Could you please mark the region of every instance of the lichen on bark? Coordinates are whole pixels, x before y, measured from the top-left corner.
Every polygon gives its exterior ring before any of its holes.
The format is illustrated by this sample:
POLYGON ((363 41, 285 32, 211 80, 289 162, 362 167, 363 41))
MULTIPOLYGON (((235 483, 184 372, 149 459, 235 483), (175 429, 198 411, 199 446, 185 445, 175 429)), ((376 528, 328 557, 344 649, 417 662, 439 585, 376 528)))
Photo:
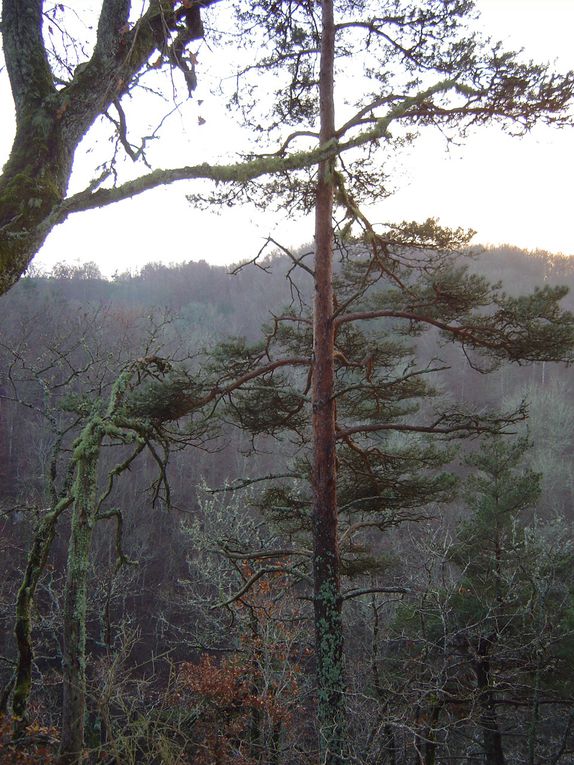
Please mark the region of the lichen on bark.
POLYGON ((64 497, 40 521, 34 535, 31 549, 29 553, 22 583, 17 593, 15 623, 15 634, 18 653, 13 693, 12 707, 15 720, 15 736, 22 734, 27 724, 27 707, 31 689, 33 657, 33 650, 31 637, 32 623, 32 608, 36 589, 44 569, 56 531, 57 522, 61 514, 68 508, 72 501, 71 497, 64 497))

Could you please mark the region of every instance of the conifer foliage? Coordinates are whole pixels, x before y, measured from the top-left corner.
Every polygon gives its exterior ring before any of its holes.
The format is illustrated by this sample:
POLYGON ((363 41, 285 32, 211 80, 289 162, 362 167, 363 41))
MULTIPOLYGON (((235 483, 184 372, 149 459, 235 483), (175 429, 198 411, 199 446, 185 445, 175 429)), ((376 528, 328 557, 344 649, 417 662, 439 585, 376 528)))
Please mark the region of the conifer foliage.
MULTIPOLYGON (((303 265, 313 275, 314 295, 312 317, 277 317, 275 327, 301 320, 313 328, 310 385, 302 394, 310 393, 312 510, 313 566, 320 758, 331 765, 346 762, 340 544, 337 487, 338 459, 343 481, 346 468, 365 479, 348 481, 349 507, 356 510, 355 487, 360 485, 365 500, 384 508, 388 475, 381 480, 380 462, 391 462, 379 442, 384 431, 460 435, 500 428, 500 417, 489 423, 456 407, 429 414, 426 421, 400 422, 386 413, 381 389, 397 395, 398 407, 409 405, 397 386, 423 378, 423 369, 393 371, 392 375, 373 384, 374 363, 383 354, 363 338, 347 349, 343 338, 362 323, 380 320, 393 321, 397 332, 414 332, 434 326, 449 340, 459 342, 473 365, 475 353, 518 361, 562 357, 572 346, 574 323, 558 307, 561 291, 544 291, 513 301, 452 264, 448 254, 471 235, 441 229, 433 222, 404 224, 381 231, 360 211, 361 200, 385 195, 378 163, 380 143, 390 151, 398 145, 392 131, 404 136, 405 128, 435 125, 460 133, 472 125, 498 120, 525 130, 540 120, 562 121, 571 95, 572 74, 559 84, 541 67, 521 63, 517 57, 468 34, 469 2, 392 3, 385 6, 324 0, 319 6, 259 3, 240 17, 265 29, 272 46, 268 54, 242 72, 247 83, 255 71, 281 69, 284 73, 270 114, 262 116, 248 88, 246 103, 239 92, 234 93, 249 121, 255 117, 272 133, 286 124, 297 126, 283 143, 283 149, 309 137, 311 130, 322 145, 334 145, 334 155, 319 162, 316 175, 275 180, 266 188, 298 208, 315 209, 315 247, 312 265, 303 265), (356 230, 368 253, 349 283, 343 279, 340 295, 334 291, 333 251, 336 227, 333 219, 336 208, 342 217, 341 240, 348 240, 356 230), (335 73, 361 56, 366 89, 353 85, 352 110, 338 124, 335 107, 341 104, 335 73), (335 366, 351 375, 337 392, 335 366), (354 400, 356 409, 350 421, 343 420, 345 403, 354 400), (364 152, 346 157, 345 150, 359 145, 364 152), (379 440, 374 448, 364 444, 367 435, 379 440), (389 290, 372 291, 381 282, 386 282, 389 290)), ((356 251, 345 257, 353 270, 356 251)), ((251 406, 261 412, 263 401, 251 406)))

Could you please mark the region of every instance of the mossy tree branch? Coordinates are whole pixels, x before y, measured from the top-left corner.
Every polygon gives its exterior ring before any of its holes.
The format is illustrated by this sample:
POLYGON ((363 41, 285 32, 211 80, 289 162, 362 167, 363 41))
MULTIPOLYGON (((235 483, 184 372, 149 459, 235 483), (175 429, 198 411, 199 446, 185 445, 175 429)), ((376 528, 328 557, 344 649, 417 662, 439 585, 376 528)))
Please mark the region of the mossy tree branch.
POLYGON ((85 422, 72 450, 71 462, 66 472, 72 479, 69 491, 42 520, 35 532, 17 602, 16 625, 18 660, 13 698, 13 710, 16 721, 16 735, 20 735, 26 724, 26 713, 32 678, 31 612, 34 595, 54 539, 58 517, 72 506, 72 516, 64 604, 64 681, 63 718, 60 762, 67 765, 79 761, 83 745, 83 725, 85 705, 86 662, 85 649, 89 559, 93 533, 97 520, 114 517, 116 524, 116 546, 117 564, 125 560, 121 540, 122 523, 121 514, 117 509, 106 511, 105 504, 117 479, 145 449, 149 449, 163 471, 165 466, 155 450, 154 443, 168 444, 171 436, 165 427, 174 421, 206 407, 211 411, 213 406, 257 377, 288 365, 295 366, 310 363, 306 358, 287 358, 265 364, 239 375, 233 380, 221 378, 215 383, 198 380, 175 369, 170 362, 157 356, 146 356, 126 365, 113 384, 106 406, 96 404, 85 414, 85 422), (102 478, 99 465, 102 450, 108 441, 133 446, 128 455, 102 478), (97 492, 103 480, 103 490, 97 492))
POLYGON ((15 719, 15 732, 17 736, 22 735, 28 722, 26 712, 32 679, 33 651, 31 639, 32 617, 32 607, 36 589, 43 572, 55 536, 57 523, 61 514, 71 506, 74 498, 70 495, 59 500, 54 506, 40 521, 35 531, 31 548, 28 554, 24 576, 16 598, 15 633, 18 656, 15 677, 12 705, 13 714, 15 719))
MULTIPOLYGON (((42 6, 40 0, 27 4, 25 14, 14 0, 4 0, 3 36, 7 65, 16 106, 17 126, 12 152, 0 178, 0 293, 6 291, 19 278, 54 226, 75 212, 102 207, 180 180, 211 180, 218 183, 242 185, 269 175, 276 176, 316 166, 322 161, 361 147, 375 147, 380 140, 391 140, 390 128, 394 122, 421 124, 473 124, 501 119, 527 130, 539 120, 568 124, 567 106, 571 100, 574 76, 549 74, 545 67, 525 67, 496 52, 481 64, 482 76, 470 71, 474 61, 460 62, 460 70, 422 90, 375 98, 367 120, 364 105, 334 133, 333 139, 299 151, 287 151, 282 141, 277 152, 224 165, 202 163, 198 165, 156 170, 113 188, 91 188, 65 198, 77 146, 98 117, 125 95, 156 52, 169 53, 172 35, 184 45, 202 34, 201 22, 181 35, 181 22, 186 9, 172 0, 151 0, 146 11, 130 30, 127 25, 131 3, 126 0, 105 0, 102 4, 93 54, 62 87, 56 88, 42 37, 42 6)), ((167 58, 181 67, 181 55, 167 58)), ((202 0, 202 9, 218 0, 202 0)), ((299 136, 310 137, 309 131, 298 131, 299 136)))
MULTIPOLYGON (((9 158, 0 177, 0 293, 4 292, 18 280, 54 225, 47 225, 52 213, 64 200, 77 146, 99 115, 103 114, 113 102, 129 91, 135 78, 155 52, 164 50, 177 28, 185 10, 174 0, 151 0, 147 10, 130 30, 127 25, 131 3, 126 0, 104 0, 101 7, 96 42, 92 56, 63 87, 56 88, 56 78, 51 69, 42 34, 43 1, 31 0, 23 4, 14 0, 2 0, 2 35, 5 58, 16 110, 16 133, 9 158)), ((208 6, 217 0, 204 0, 200 5, 208 6)))

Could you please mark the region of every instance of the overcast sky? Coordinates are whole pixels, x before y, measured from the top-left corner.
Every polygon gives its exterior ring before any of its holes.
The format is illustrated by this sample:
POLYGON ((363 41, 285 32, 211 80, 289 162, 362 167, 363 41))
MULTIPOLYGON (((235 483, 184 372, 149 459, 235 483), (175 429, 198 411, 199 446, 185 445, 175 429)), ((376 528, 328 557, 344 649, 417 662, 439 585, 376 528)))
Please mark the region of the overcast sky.
MULTIPOLYGON (((572 224, 572 187, 574 175, 574 130, 536 129, 532 134, 520 140, 506 136, 500 130, 484 128, 468 139, 464 146, 448 150, 439 134, 425 135, 402 161, 393 179, 398 191, 371 214, 380 221, 438 217, 443 224, 470 227, 478 231, 474 241, 482 244, 511 243, 527 249, 542 249, 574 255, 574 228, 572 224)), ((312 221, 289 221, 244 208, 225 211, 218 215, 193 210, 185 200, 185 187, 180 185, 101 211, 76 215, 52 234, 35 262, 45 268, 59 261, 96 261, 105 274, 137 269, 150 261, 174 262, 203 259, 218 265, 254 256, 269 233, 288 246, 295 247, 312 239, 312 221)), ((574 69, 574 0, 477 0, 486 31, 515 48, 523 47, 534 60, 553 61, 559 69, 574 69)), ((191 163, 185 147, 193 147, 194 153, 214 140, 223 140, 230 128, 227 116, 207 94, 201 94, 201 80, 195 99, 205 98, 202 115, 208 122, 199 128, 194 114, 192 127, 183 123, 190 118, 183 113, 175 118, 184 137, 178 154, 165 149, 165 166, 191 163)), ((0 103, 6 103, 0 125, 0 162, 8 156, 12 129, 5 115, 10 114, 4 72, 3 95, 0 82, 0 103)), ((172 151, 178 142, 169 142, 172 151)))

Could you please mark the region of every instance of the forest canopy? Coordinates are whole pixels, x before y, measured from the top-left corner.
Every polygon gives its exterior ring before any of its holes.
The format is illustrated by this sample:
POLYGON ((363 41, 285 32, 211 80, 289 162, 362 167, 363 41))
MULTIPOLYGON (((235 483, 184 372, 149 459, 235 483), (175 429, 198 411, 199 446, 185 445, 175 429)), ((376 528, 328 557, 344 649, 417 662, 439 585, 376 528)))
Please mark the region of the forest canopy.
MULTIPOLYGON (((464 364, 455 347, 425 333, 420 339, 420 360, 435 356, 452 370, 439 372, 441 392, 482 410, 502 403, 510 410, 526 395, 533 409, 528 428, 532 449, 510 434, 495 449, 509 448, 508 464, 498 455, 494 464, 515 474, 501 483, 519 490, 518 469, 524 472, 525 497, 538 509, 515 503, 512 516, 500 507, 504 601, 495 608, 480 566, 490 567, 482 513, 490 512, 478 492, 490 493, 488 452, 481 458, 479 443, 455 441, 456 453, 424 457, 420 444, 409 479, 429 481, 449 455, 451 476, 465 476, 463 495, 450 483, 434 486, 448 502, 406 506, 407 494, 376 516, 376 505, 362 516, 380 524, 384 532, 357 527, 357 513, 341 516, 344 621, 352 631, 347 658, 349 693, 344 699, 352 720, 347 736, 356 758, 406 759, 416 746, 438 752, 466 751, 469 735, 481 752, 480 692, 471 663, 480 638, 498 682, 495 705, 504 756, 550 748, 568 762, 569 728, 557 722, 568 715, 569 583, 567 576, 573 483, 567 467, 574 431, 570 409, 570 371, 543 361, 526 368, 504 365, 487 377, 464 364), (446 643, 437 640, 436 623, 448 617, 446 643), (464 561, 475 545, 482 556, 471 571, 464 561), (501 629, 497 646, 483 643, 495 624, 501 629), (471 485, 467 477, 485 466, 485 476, 471 485), (541 704, 535 729, 528 723, 535 704, 541 704), (426 579, 435 564, 443 577, 426 579), (465 453, 477 463, 463 467, 465 453), (540 632, 537 623, 553 624, 540 632), (529 622, 532 607, 538 622, 529 622)), ((307 762, 314 758, 313 737, 297 710, 309 708, 312 679, 309 602, 304 598, 309 556, 302 466, 286 464, 297 441, 253 441, 225 425, 216 450, 201 436, 200 449, 173 451, 166 466, 171 495, 157 485, 157 462, 142 458, 120 476, 106 507, 122 509, 121 558, 117 558, 116 517, 102 509, 89 562, 91 583, 87 596, 88 707, 95 716, 87 731, 87 753, 113 752, 120 761, 147 747, 150 762, 160 751, 210 757, 223 747, 227 759, 250 746, 252 761, 307 762), (148 672, 166 650, 179 675, 170 681, 167 663, 156 675, 148 672), (245 485, 243 492, 205 492, 204 481, 212 490, 245 485), (259 479, 276 474, 276 489, 259 479), (105 677, 111 697, 101 697, 105 677), (143 707, 134 701, 143 692, 143 707)), ((3 521, 2 656, 14 656, 12 603, 25 566, 28 544, 37 534, 48 492, 65 490, 69 448, 95 397, 103 395, 129 357, 179 359, 222 341, 229 353, 228 325, 256 344, 270 305, 288 304, 291 259, 275 255, 272 270, 242 270, 231 279, 224 269, 197 262, 170 268, 157 263, 108 283, 81 269, 60 267, 43 277, 26 278, 3 299, 4 319, 0 341, 3 376, 0 439, 3 521)), ((66 567, 68 524, 64 507, 35 599, 32 727, 15 750, 6 729, 2 752, 8 763, 16 752, 56 752, 60 736, 57 694, 59 669, 62 577, 66 567)), ((494 281, 503 276, 518 296, 540 284, 572 284, 570 260, 509 250, 485 252, 473 261, 473 271, 494 281)), ((405 456, 406 441, 389 439, 385 453, 405 456)), ((115 446, 102 453, 104 472, 116 463, 115 446)), ((303 295, 310 295, 307 275, 297 280, 303 295)), ((10 665, 3 665, 3 682, 10 680, 10 665)), ((351 464, 343 451, 346 475, 351 464)), ((352 484, 344 486, 347 503, 352 484)))

